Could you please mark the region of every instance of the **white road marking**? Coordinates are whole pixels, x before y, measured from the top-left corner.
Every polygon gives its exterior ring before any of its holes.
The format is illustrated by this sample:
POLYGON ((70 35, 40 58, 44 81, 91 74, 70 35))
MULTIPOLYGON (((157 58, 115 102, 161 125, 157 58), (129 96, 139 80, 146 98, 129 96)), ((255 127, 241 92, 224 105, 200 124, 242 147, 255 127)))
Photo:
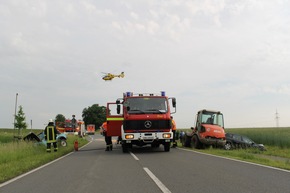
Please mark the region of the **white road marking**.
POLYGON ((136 155, 131 152, 130 153, 137 162, 139 159, 136 155))
MULTIPOLYGON (((163 193, 171 193, 171 192, 156 176, 147 168, 145 167, 143 168, 145 171, 149 176, 156 184, 160 189, 163 193)), ((131 155, 137 162, 139 159, 136 155, 131 152, 130 153, 131 155)))
POLYGON ((156 184, 160 189, 163 193, 171 193, 171 191, 157 178, 149 169, 145 167, 146 168, 143 168, 146 172, 156 184))

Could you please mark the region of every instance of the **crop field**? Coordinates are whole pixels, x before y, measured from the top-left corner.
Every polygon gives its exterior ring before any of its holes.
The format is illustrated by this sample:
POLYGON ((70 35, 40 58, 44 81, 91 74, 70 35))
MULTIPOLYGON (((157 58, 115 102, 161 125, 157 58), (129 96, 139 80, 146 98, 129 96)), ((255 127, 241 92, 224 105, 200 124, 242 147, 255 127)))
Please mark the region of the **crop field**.
POLYGON ((238 134, 245 135, 249 137, 257 143, 261 143, 268 146, 275 146, 281 148, 290 148, 290 128, 288 127, 286 128, 250 128, 230 129, 225 129, 225 132, 238 134))

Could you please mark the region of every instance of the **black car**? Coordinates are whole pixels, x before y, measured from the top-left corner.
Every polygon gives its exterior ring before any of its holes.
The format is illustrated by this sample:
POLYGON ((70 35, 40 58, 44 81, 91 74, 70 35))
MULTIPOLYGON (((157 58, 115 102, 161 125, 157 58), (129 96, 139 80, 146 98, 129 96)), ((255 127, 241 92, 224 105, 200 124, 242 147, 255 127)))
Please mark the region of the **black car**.
POLYGON ((246 136, 240 135, 238 134, 226 133, 226 143, 224 147, 227 150, 238 148, 251 148, 249 147, 257 148, 262 151, 264 151, 266 150, 263 144, 258 144, 256 143, 252 140, 246 136))

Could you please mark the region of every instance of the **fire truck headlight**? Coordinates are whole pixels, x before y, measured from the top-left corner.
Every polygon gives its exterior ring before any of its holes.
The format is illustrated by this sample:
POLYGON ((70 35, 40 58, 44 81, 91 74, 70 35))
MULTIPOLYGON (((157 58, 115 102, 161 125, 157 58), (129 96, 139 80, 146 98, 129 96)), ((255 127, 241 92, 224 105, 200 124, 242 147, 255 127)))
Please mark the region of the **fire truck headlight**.
POLYGON ((163 138, 171 138, 171 134, 169 133, 164 133, 163 136, 163 138))
POLYGON ((126 135, 125 134, 125 139, 134 139, 134 135, 130 134, 126 135))

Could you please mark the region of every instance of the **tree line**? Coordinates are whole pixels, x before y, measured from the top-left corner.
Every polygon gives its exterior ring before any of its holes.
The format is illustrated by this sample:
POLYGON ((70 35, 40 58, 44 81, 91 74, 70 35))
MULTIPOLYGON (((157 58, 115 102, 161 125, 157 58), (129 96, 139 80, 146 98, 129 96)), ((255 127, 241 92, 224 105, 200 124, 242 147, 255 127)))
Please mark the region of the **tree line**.
MULTIPOLYGON (((97 104, 93 104, 93 105, 83 109, 82 114, 82 119, 85 123, 85 125, 92 124, 94 124, 96 127, 97 128, 102 125, 102 123, 106 121, 106 107, 104 106, 100 106, 97 104)), ((23 129, 27 129, 27 126, 25 114, 22 106, 19 106, 19 109, 17 114, 15 115, 14 128, 16 128, 20 130, 23 129)), ((55 118, 55 122, 58 123, 62 124, 65 122, 66 118, 65 116, 61 114, 57 114, 55 118)))

